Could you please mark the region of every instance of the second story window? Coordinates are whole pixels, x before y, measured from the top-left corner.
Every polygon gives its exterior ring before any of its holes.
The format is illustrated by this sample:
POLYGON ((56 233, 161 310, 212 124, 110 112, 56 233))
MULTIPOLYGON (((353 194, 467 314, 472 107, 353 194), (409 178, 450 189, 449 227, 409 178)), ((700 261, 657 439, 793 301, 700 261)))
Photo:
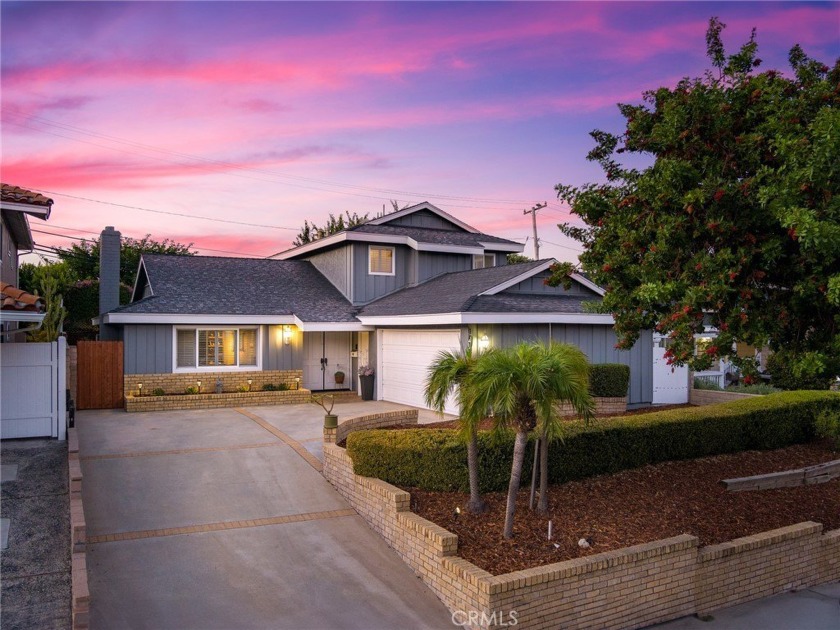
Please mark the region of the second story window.
POLYGON ((395 275, 394 264, 394 247, 369 246, 369 273, 372 275, 395 275))
POLYGON ((480 269, 495 266, 495 254, 485 254, 481 255, 473 255, 473 269, 480 269))

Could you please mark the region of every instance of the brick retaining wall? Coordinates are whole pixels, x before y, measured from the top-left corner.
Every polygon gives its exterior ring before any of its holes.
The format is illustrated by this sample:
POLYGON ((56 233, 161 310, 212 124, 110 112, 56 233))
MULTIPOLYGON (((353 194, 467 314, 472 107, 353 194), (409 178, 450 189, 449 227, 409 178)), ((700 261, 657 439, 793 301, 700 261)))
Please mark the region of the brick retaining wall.
MULTIPOLYGON (((521 628, 636 628, 797 588, 840 579, 840 529, 822 535, 822 525, 808 522, 699 549, 697 537, 685 535, 503 575, 494 576, 457 556, 457 536, 410 511, 410 493, 377 479, 354 475, 351 460, 345 449, 325 441, 323 474, 447 606, 463 622, 472 610, 478 617, 468 626, 485 628, 515 619, 521 628)), ((356 426, 364 425, 364 418, 357 418, 356 426)))
POLYGON ((340 422, 338 428, 324 428, 323 438, 325 443, 341 443, 349 433, 359 430, 372 429, 397 425, 416 425, 418 421, 418 409, 395 411, 352 417, 340 422))
POLYGON ((691 388, 689 395, 689 404, 700 406, 722 403, 745 398, 753 398, 758 395, 714 390, 704 390, 691 388))
POLYGON ((311 391, 304 389, 300 390, 236 392, 217 394, 178 395, 164 396, 146 396, 138 397, 129 395, 125 397, 125 411, 130 412, 159 411, 193 409, 199 409, 288 404, 299 404, 311 402, 311 391))
MULTIPOLYGON (((627 409, 627 396, 623 397, 593 397, 595 404, 594 414, 598 415, 616 415, 625 413, 627 409)), ((563 415, 570 415, 576 413, 573 407, 568 403, 564 403, 558 406, 559 413, 563 415)))

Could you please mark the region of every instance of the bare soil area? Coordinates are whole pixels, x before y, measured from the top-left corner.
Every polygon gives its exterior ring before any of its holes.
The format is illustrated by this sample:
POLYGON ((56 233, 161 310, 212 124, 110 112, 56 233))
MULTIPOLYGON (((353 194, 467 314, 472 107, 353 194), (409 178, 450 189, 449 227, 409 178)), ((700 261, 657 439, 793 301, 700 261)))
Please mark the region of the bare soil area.
POLYGON ((701 545, 714 544, 806 521, 822 522, 826 531, 840 528, 840 479, 817 485, 747 492, 727 492, 718 482, 723 479, 750 476, 799 468, 840 458, 840 454, 823 444, 807 444, 771 451, 753 451, 678 462, 668 462, 610 475, 549 487, 549 514, 541 515, 528 509, 529 489, 523 488, 518 497, 513 541, 502 538, 506 493, 486 494, 489 511, 478 516, 465 512, 468 495, 455 492, 432 492, 411 488, 412 510, 459 536, 458 555, 496 575, 662 539, 686 533, 698 536, 701 545), (592 540, 591 548, 581 548, 577 542, 585 537, 592 540), (546 539, 549 519, 553 526, 553 540, 546 539))

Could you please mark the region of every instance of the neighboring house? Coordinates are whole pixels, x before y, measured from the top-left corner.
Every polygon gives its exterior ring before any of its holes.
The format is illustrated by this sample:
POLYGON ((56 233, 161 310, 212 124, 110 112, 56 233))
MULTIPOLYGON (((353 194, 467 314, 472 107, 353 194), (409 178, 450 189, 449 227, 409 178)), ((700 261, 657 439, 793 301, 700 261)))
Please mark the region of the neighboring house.
POLYGON ((19 253, 34 250, 34 241, 28 220, 29 215, 45 220, 49 218, 53 201, 38 193, 4 183, 0 185, 0 275, 2 308, 0 308, 0 338, 4 341, 25 341, 23 330, 38 327, 44 318, 43 301, 18 289, 19 253))
POLYGON ((619 362, 631 365, 630 403, 652 401, 652 340, 649 332, 629 351, 617 351, 612 317, 588 312, 583 303, 600 300, 603 291, 580 274, 573 275, 569 290, 544 284, 554 259, 507 265, 506 254, 523 251, 522 244, 482 233, 427 202, 376 218, 364 224, 264 259, 146 255, 141 259, 131 303, 105 311, 99 320, 125 342, 124 368, 129 391, 132 375, 299 370, 305 389, 339 389, 334 372, 343 371, 351 388, 355 388, 357 366, 369 364, 376 368, 376 398, 423 407, 423 390, 427 367, 440 350, 502 346, 533 339, 566 341, 580 347, 595 362, 619 362))

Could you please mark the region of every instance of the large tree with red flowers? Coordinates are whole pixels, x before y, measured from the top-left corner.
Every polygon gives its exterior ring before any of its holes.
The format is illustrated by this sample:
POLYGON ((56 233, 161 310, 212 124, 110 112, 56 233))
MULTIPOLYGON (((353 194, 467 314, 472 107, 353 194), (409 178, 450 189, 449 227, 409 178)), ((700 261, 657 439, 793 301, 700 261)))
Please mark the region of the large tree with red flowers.
POLYGON ((840 59, 832 67, 808 57, 797 44, 789 53, 791 72, 759 71, 755 33, 736 54, 726 55, 720 35, 725 25, 713 17, 705 38, 712 67, 703 77, 682 80, 674 87, 645 92, 643 105, 618 105, 627 127, 621 136, 599 131, 591 133, 597 144, 587 158, 601 165, 607 182, 576 187, 559 184, 555 190, 582 222, 561 224, 560 230, 584 244, 580 265, 608 290, 600 308, 614 315, 621 347, 631 347, 643 329, 657 329, 673 338, 670 361, 702 369, 737 341, 783 349, 794 357, 795 369, 807 374, 837 375, 840 371, 840 59), (720 330, 717 342, 699 357, 694 357, 694 335, 703 330, 704 320, 720 330), (621 164, 623 153, 650 156, 654 164, 641 170, 621 164))

